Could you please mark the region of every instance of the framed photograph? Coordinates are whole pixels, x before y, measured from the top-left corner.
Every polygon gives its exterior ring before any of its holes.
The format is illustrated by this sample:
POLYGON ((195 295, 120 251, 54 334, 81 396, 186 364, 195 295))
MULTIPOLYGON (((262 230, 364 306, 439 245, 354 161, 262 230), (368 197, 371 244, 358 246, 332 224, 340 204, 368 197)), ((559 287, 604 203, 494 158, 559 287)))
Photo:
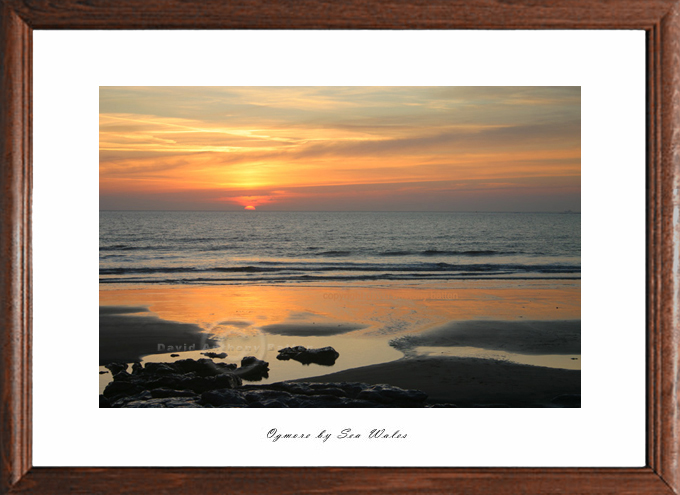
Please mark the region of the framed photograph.
MULTIPOLYGON (((100 407, 343 408, 496 407, 579 407, 581 392, 580 193, 581 87, 378 87, 354 86, 100 87, 100 91, 99 342, 100 407)), ((376 428, 374 433, 399 438, 407 433, 376 428)), ((344 427, 347 437, 361 434, 344 427)))
POLYGON ((59 482, 78 492, 130 490, 233 491, 327 492, 542 493, 551 485, 566 493, 677 493, 677 222, 678 3, 629 1, 612 5, 596 1, 496 4, 486 2, 382 3, 303 4, 291 9, 271 1, 245 6, 171 2, 42 5, 2 2, 2 248, 3 394, 1 483, 6 492, 46 491, 59 482), (94 360, 98 366, 99 405, 94 402, 94 360))

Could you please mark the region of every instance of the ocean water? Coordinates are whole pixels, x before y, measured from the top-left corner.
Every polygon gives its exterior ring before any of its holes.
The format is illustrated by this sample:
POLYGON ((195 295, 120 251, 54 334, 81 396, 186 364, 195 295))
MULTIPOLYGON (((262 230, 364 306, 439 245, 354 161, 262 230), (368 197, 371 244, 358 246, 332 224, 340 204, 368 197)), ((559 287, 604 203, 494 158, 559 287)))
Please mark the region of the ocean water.
POLYGON ((580 279, 580 214, 532 213, 371 212, 267 212, 263 211, 209 212, 102 211, 99 218, 99 275, 101 284, 145 285, 150 284, 297 284, 309 282, 482 279, 580 279))

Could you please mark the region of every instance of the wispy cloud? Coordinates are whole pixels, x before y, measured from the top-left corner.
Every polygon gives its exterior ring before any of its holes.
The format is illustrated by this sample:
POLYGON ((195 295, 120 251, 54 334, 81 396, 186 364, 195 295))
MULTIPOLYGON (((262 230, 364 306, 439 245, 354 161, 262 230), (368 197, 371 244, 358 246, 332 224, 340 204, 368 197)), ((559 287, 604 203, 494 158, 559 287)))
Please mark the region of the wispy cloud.
POLYGON ((406 203, 426 208, 465 208, 460 198, 467 197, 468 205, 477 205, 492 189, 496 191, 495 205, 505 197, 514 199, 507 203, 517 210, 517 192, 527 195, 526 205, 544 204, 542 209, 580 208, 580 88, 351 87, 145 88, 100 88, 100 191, 103 207, 121 207, 141 203, 160 208, 170 208, 172 195, 183 208, 234 208, 248 201, 274 209, 316 209, 341 208, 341 200, 374 207, 378 198, 382 209, 400 209, 406 203), (571 195, 551 204, 545 192, 570 189, 571 195), (568 188, 549 182, 556 177, 574 177, 568 188), (457 201, 445 201, 445 194, 456 195, 457 201))

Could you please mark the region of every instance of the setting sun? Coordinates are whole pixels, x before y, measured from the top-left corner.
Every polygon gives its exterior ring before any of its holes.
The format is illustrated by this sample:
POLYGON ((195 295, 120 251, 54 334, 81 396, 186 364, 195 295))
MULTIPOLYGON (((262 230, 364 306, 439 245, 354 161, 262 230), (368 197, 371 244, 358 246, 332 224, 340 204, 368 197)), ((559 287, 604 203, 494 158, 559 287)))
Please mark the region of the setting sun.
MULTIPOLYGON (((167 407, 412 408, 439 407, 580 408, 581 400, 581 86, 568 87, 176 87, 100 87, 99 182, 99 408, 167 407)), ((407 434, 384 429, 375 438, 404 438, 407 434)))
POLYGON ((580 119, 581 97, 579 87, 104 87, 100 88, 100 201, 102 209, 195 210, 248 210, 267 205, 266 211, 580 211, 581 124, 580 119))

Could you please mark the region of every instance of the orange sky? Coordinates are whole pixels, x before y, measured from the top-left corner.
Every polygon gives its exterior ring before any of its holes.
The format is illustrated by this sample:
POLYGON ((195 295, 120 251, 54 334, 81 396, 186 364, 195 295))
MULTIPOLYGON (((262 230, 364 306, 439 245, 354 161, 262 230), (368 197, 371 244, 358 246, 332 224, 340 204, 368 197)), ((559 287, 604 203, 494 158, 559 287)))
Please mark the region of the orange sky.
POLYGON ((580 87, 100 87, 100 209, 241 210, 250 205, 260 210, 318 211, 355 210, 384 211, 559 211, 570 209, 580 212, 580 87))

